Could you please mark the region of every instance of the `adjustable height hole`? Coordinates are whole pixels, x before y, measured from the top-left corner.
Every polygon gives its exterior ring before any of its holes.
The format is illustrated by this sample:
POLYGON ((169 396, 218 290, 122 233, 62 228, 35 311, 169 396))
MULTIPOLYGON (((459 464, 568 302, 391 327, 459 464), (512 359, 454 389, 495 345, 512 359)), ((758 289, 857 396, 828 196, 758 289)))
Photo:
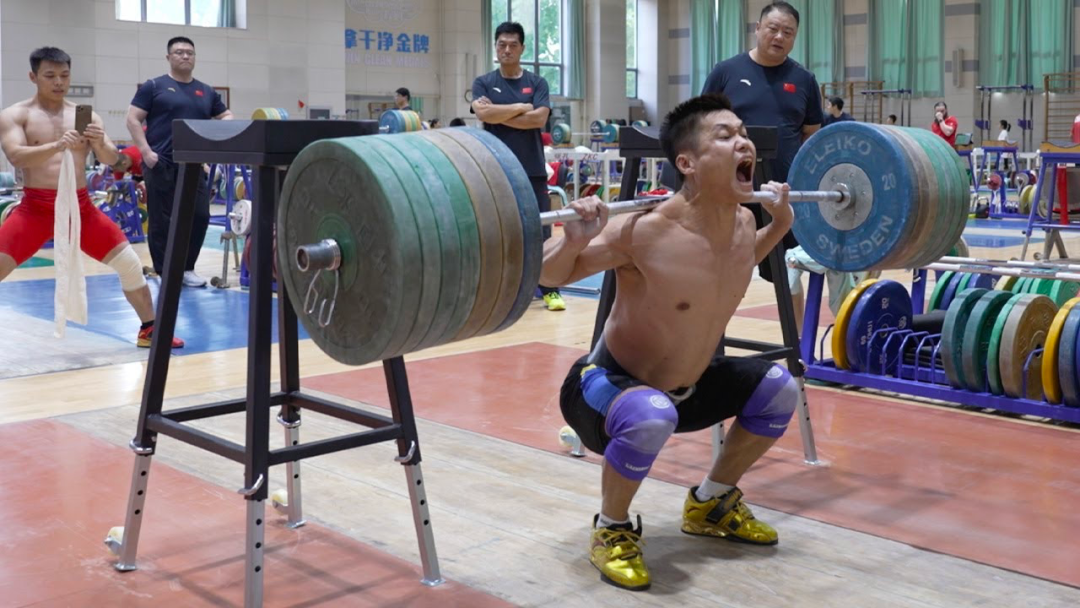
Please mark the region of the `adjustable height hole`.
POLYGON ((143 490, 138 490, 137 493, 138 496, 142 496, 144 494, 143 490))
POLYGON ((426 501, 425 499, 421 499, 419 504, 421 505, 419 506, 424 506, 426 505, 426 501))
POLYGON ((429 525, 429 520, 425 519, 423 522, 424 527, 429 525))
POLYGON ((136 509, 134 513, 136 515, 140 515, 141 513, 141 509, 136 509))
POLYGON ((255 524, 257 526, 262 524, 262 519, 256 519, 255 524))
POLYGON ((261 542, 257 542, 255 545, 256 550, 257 549, 261 549, 262 548, 262 544, 261 542))
POLYGON ((293 477, 293 479, 297 479, 299 478, 299 474, 294 474, 293 477))
POLYGON ((261 566, 255 566, 254 571, 257 573, 261 572, 262 569, 261 566))
POLYGON ((419 486, 422 484, 422 480, 417 479, 419 480, 416 481, 416 485, 419 486))

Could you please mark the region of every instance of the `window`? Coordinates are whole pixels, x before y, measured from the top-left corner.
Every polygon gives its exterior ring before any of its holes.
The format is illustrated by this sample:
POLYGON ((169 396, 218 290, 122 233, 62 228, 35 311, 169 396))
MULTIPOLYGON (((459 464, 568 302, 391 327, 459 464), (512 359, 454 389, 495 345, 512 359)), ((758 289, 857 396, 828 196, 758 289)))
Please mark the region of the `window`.
POLYGON ((549 91, 552 96, 561 95, 563 91, 563 0, 491 0, 492 32, 503 22, 512 21, 520 23, 525 31, 525 49, 521 58, 522 67, 543 76, 549 85, 549 91))
POLYGON ((631 98, 636 98, 638 94, 637 86, 638 82, 637 55, 637 14, 638 0, 626 0, 626 43, 627 47, 626 62, 626 97, 631 98))
POLYGON ((243 12, 243 4, 246 0, 116 0, 116 16, 117 20, 209 27, 238 27, 238 14, 243 12))

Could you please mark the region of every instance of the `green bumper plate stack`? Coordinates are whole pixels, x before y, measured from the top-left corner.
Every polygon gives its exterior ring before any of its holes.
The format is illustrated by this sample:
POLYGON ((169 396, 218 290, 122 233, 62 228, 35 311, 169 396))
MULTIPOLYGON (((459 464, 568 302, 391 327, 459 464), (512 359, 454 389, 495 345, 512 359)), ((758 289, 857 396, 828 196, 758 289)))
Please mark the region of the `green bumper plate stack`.
POLYGON ((999 314, 1014 295, 1004 291, 990 291, 982 295, 976 303, 969 316, 963 334, 961 347, 964 354, 962 364, 964 388, 977 392, 988 392, 986 379, 987 371, 987 361, 994 324, 999 314))

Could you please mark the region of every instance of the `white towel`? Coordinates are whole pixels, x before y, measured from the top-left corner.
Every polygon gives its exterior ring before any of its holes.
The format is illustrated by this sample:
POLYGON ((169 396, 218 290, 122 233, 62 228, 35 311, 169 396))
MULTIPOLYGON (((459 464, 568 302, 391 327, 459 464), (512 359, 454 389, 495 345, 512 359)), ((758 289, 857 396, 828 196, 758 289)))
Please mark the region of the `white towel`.
POLYGON ((67 319, 83 325, 87 323, 87 300, 83 261, 81 257, 81 221, 76 184, 74 159, 70 150, 65 150, 63 154, 55 204, 54 223, 54 261, 56 272, 56 286, 54 302, 54 336, 58 338, 64 337, 67 319))

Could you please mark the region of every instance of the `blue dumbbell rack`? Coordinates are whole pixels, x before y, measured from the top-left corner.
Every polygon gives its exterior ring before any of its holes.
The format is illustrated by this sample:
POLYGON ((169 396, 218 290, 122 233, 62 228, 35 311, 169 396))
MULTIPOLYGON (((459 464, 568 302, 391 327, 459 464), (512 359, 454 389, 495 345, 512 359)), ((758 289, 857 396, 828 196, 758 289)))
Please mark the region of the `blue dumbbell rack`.
MULTIPOLYGON (((1051 404, 1045 401, 991 394, 988 390, 978 392, 950 387, 944 371, 936 364, 941 335, 890 328, 883 328, 875 332, 865 347, 862 360, 869 362, 866 372, 838 369, 832 359, 823 358, 824 340, 835 326, 828 325, 819 343, 817 337, 825 275, 810 273, 800 348, 806 368, 806 377, 828 382, 849 385, 950 402, 967 406, 1042 417, 1065 422, 1080 423, 1080 408, 1051 404), (929 365, 919 365, 920 347, 933 345, 933 354, 929 365), (915 364, 906 364, 903 359, 909 348, 915 348, 915 364)), ((913 271, 911 294, 913 314, 923 314, 927 273, 926 268, 913 271)), ((1033 359, 1041 350, 1031 352, 1025 363, 1025 375, 1033 359)))

